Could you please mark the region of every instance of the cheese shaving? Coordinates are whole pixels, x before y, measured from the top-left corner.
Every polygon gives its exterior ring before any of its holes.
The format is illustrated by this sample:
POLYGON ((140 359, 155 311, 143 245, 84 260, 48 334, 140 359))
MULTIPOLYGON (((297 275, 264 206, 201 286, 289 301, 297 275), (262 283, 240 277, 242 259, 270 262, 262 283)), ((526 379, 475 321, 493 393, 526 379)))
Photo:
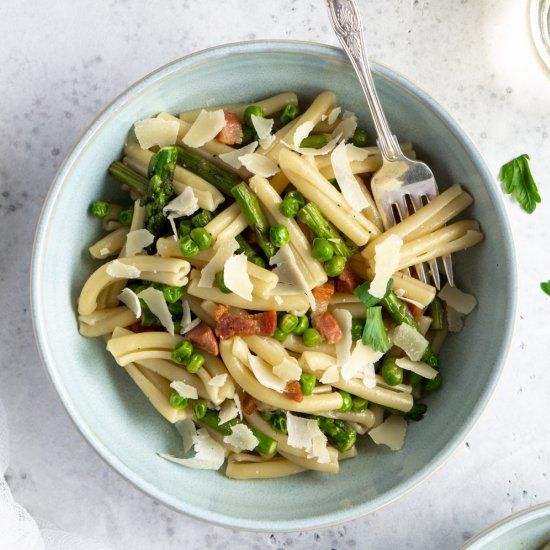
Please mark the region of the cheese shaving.
POLYGON ((236 405, 233 400, 225 400, 221 406, 219 414, 219 424, 224 424, 232 420, 238 416, 238 410, 236 405))
POLYGON ((344 142, 350 139, 353 135, 357 127, 357 118, 355 114, 348 111, 344 111, 342 118, 342 120, 332 133, 332 137, 341 134, 341 138, 344 142))
POLYGON ((184 453, 187 453, 192 448, 193 444, 193 439, 196 435, 196 428, 195 424, 191 418, 186 418, 186 419, 178 421, 175 424, 176 429, 182 438, 182 445, 184 453))
POLYGON ((224 448, 211 437, 205 428, 198 428, 196 435, 192 438, 196 455, 191 458, 178 458, 172 455, 159 453, 159 456, 168 460, 184 466, 196 469, 218 470, 222 465, 225 459, 225 455, 224 448))
POLYGON ((233 397, 233 399, 237 408, 238 413, 239 417, 242 421, 243 418, 243 415, 241 403, 239 395, 236 392, 233 397))
POLYGON ((397 269, 399 264, 400 250, 403 243, 402 239, 395 235, 390 235, 379 244, 375 246, 374 269, 375 275, 370 287, 369 291, 371 295, 377 298, 383 298, 386 291, 388 282, 390 278, 397 269))
POLYGON ((312 121, 306 121, 295 128, 294 133, 292 148, 295 150, 300 149, 301 143, 305 138, 309 136, 315 125, 312 121))
POLYGON ((106 269, 106 273, 112 278, 131 279, 137 278, 141 275, 141 271, 135 266, 126 264, 118 260, 114 260, 109 263, 106 269))
POLYGON ((134 124, 134 130, 141 149, 148 149, 153 146, 165 147, 176 143, 179 130, 179 122, 172 120, 167 120, 160 118, 150 118, 139 121, 134 124))
POLYGON ((245 254, 239 254, 241 255, 231 256, 224 265, 223 276, 225 285, 238 296, 247 301, 252 301, 252 295, 253 285, 247 270, 248 262, 245 254))
POLYGON ((238 169, 242 167, 242 163, 238 158, 243 156, 254 152, 258 145, 258 141, 253 141, 253 142, 243 147, 234 150, 227 153, 223 153, 218 156, 224 162, 233 168, 238 169))
POLYGON ((296 416, 287 411, 288 445, 297 448, 305 450, 308 458, 317 458, 317 462, 322 463, 328 463, 331 459, 327 447, 327 438, 321 431, 316 421, 296 416))
POLYGON ((364 209, 369 207, 369 203, 353 173, 348 156, 346 145, 343 140, 334 150, 331 155, 331 162, 338 185, 344 197, 349 204, 355 211, 360 212, 364 209))
POLYGON ((259 142, 261 149, 266 150, 270 148, 272 146, 276 139, 275 135, 272 134, 268 136, 259 140, 259 142))
POLYGON ((338 381, 340 377, 339 370, 337 365, 332 365, 324 371, 323 375, 320 379, 320 382, 324 384, 332 384, 338 381))
POLYGON ((382 357, 383 353, 375 351, 372 346, 363 344, 360 340, 357 341, 349 359, 341 368, 341 375, 344 380, 348 381, 354 378, 362 378, 363 382, 366 387, 375 387, 375 378, 374 363, 382 357))
POLYGON ((195 148, 202 146, 216 137, 226 124, 224 111, 220 109, 215 111, 207 111, 202 109, 197 118, 182 140, 185 145, 195 148))
POLYGON ((428 341, 423 335, 414 328, 404 323, 397 326, 392 330, 390 337, 393 345, 397 346, 405 352, 411 360, 416 361, 421 359, 428 346, 428 341))
POLYGON ((195 196, 192 187, 186 187, 184 191, 167 204, 163 209, 164 214, 173 219, 185 216, 189 216, 195 213, 199 209, 198 200, 195 196))
POLYGON ((126 237, 126 249, 125 247, 126 256, 134 256, 142 252, 144 248, 148 247, 150 245, 154 242, 154 235, 146 229, 140 229, 133 231, 129 232, 126 237))
POLYGON ((356 146, 352 144, 346 144, 346 152, 349 163, 356 161, 363 161, 369 156, 369 152, 365 148, 361 148, 356 146))
POLYGON ((272 389, 280 393, 284 390, 286 383, 273 373, 273 372, 269 365, 261 358, 249 353, 248 361, 251 369, 257 379, 264 387, 272 389))
POLYGON ((139 319, 141 316, 141 304, 137 295, 129 288, 124 288, 117 298, 123 303, 134 313, 135 317, 139 319))
POLYGON ((251 118, 252 124, 260 140, 267 138, 272 135, 272 129, 274 124, 274 120, 261 117, 252 114, 251 118))
POLYGON ((477 305, 477 300, 473 295, 462 292, 456 287, 452 287, 447 282, 438 295, 441 300, 445 301, 447 305, 453 308, 457 312, 465 315, 470 313, 477 305))
POLYGON ((212 288, 217 273, 223 270, 225 264, 239 247, 238 242, 233 238, 222 242, 218 247, 213 257, 201 271, 201 276, 197 287, 206 288, 212 288))
POLYGON ((181 397, 191 399, 198 399, 198 393, 196 388, 181 381, 174 380, 169 386, 176 391, 181 397))
POLYGON ((416 319, 420 330, 420 331, 424 337, 428 331, 430 327, 432 322, 432 318, 427 316, 421 315, 416 319))
POLYGON ((251 429, 244 424, 237 424, 231 428, 231 434, 223 438, 224 443, 228 444, 241 450, 250 451, 254 450, 259 445, 259 440, 254 435, 251 429))
POLYGON ((274 175, 280 171, 276 162, 266 156, 256 153, 250 153, 239 157, 238 159, 247 170, 253 174, 268 178, 274 175))
POLYGON ((401 449, 403 446, 406 432, 407 422, 403 417, 395 415, 391 415, 387 420, 380 425, 372 429, 368 433, 369 435, 376 444, 382 444, 387 446, 392 450, 396 451, 401 449))
POLYGON ((214 387, 221 387, 226 383, 228 375, 225 372, 224 374, 220 374, 213 377, 208 381, 208 385, 214 387))
POLYGON ((149 287, 139 293, 138 297, 144 301, 151 311, 159 320, 171 335, 174 335, 174 325, 171 314, 169 310, 162 291, 156 289, 151 287, 149 287))
POLYGON ((336 107, 328 114, 327 121, 329 125, 332 125, 336 120, 341 112, 341 107, 336 107))
POLYGON ((298 364, 296 359, 289 356, 284 358, 282 362, 277 365, 273 366, 273 373, 282 380, 286 383, 291 382, 289 381, 299 380, 302 373, 302 370, 298 364))
POLYGON ((405 358, 396 359, 396 365, 403 369, 413 372, 425 378, 429 379, 433 379, 437 376, 438 372, 427 364, 423 362, 417 361, 413 361, 409 359, 405 358))

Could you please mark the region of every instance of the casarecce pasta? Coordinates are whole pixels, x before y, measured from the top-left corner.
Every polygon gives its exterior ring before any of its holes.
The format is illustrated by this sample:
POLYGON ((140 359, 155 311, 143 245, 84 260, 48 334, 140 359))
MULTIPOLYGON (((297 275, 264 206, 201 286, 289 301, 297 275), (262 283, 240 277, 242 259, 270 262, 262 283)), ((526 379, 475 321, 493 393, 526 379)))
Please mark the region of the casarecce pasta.
MULTIPOLYGON (((297 94, 286 92, 261 100, 188 111, 177 116, 166 113, 136 123, 121 160, 110 165, 109 173, 129 191, 130 207, 96 200, 90 208, 108 233, 88 248, 92 258, 103 261, 84 283, 78 302, 78 320, 82 336, 104 338, 115 363, 126 371, 154 408, 182 434, 182 449, 155 449, 161 457, 188 467, 217 470, 226 462, 226 475, 235 479, 282 477, 310 470, 337 474, 341 460, 356 456, 358 434, 396 451, 403 446, 407 422, 421 420, 427 409, 422 396, 439 388, 443 376, 438 354, 448 331, 460 330, 463 317, 477 305, 474 297, 447 285, 440 291, 418 279, 414 266, 476 245, 483 237, 476 220, 452 221, 472 203, 472 198, 458 183, 448 188, 429 204, 385 232, 369 187, 370 178, 382 163, 379 149, 369 145, 355 115, 338 106, 336 94, 325 90, 301 112, 297 94)), ((416 156, 411 142, 402 144, 408 156, 416 156)))

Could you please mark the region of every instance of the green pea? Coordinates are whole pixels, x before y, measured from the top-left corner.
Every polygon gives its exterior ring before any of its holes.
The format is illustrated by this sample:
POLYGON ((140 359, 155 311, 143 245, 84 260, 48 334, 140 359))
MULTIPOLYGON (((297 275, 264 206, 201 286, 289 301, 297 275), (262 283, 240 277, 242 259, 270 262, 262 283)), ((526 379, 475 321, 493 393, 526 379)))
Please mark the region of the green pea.
POLYGON ((418 374, 413 372, 409 372, 408 375, 408 380, 409 384, 414 385, 419 383, 423 381, 423 377, 418 374))
POLYGON ((243 118, 246 125, 250 127, 253 127, 252 119, 252 115, 263 118, 265 115, 264 111, 261 107, 254 105, 250 105, 245 109, 243 118))
POLYGON ((307 328, 309 328, 309 318, 306 316, 300 316, 298 320, 298 324, 297 325, 293 331, 293 333, 298 335, 302 335, 307 328))
POLYGON ((288 337, 288 333, 285 332, 279 328, 276 328, 273 334, 273 338, 274 338, 277 340, 282 342, 283 341, 288 337))
POLYGON ((258 138, 255 129, 249 126, 245 125, 242 126, 243 136, 242 145, 246 145, 258 140, 258 138))
POLYGON ((223 271, 221 271, 216 274, 216 282, 219 290, 225 294, 229 294, 233 292, 225 285, 223 271))
POLYGON ((358 397, 354 397, 353 400, 352 409, 354 413, 362 413, 368 408, 369 402, 365 399, 358 397))
POLYGON ((316 379, 315 375, 308 373, 302 373, 300 378, 300 382, 303 395, 311 395, 316 385, 316 379))
POLYGON ((298 116, 299 112, 299 106, 292 104, 287 104, 281 113, 279 119, 280 124, 285 125, 292 121, 298 116))
POLYGON ((207 404, 205 399, 198 399, 193 402, 193 409, 195 413, 196 418, 199 420, 203 418, 206 414, 208 410, 207 404))
POLYGON ((249 261, 260 267, 265 268, 266 266, 265 260, 262 257, 258 256, 254 256, 250 258, 248 258, 248 262, 249 261))
POLYGON ((212 238, 208 231, 202 227, 197 227, 191 230, 190 235, 191 239, 195 242, 200 250, 204 250, 209 248, 212 244, 212 238))
POLYGON ((329 140, 326 134, 315 134, 306 137, 301 141, 300 146, 302 148, 309 148, 320 149, 326 145, 329 140))
POLYGON ((179 302, 185 293, 185 289, 182 287, 178 287, 167 285, 163 285, 162 289, 163 295, 165 299, 169 304, 173 304, 179 302))
POLYGON ((180 223, 178 227, 178 237, 181 238, 190 235, 191 231, 194 227, 193 223, 191 221, 187 220, 180 222, 180 223))
POLYGON ((179 300, 172 303, 168 303, 168 308, 172 316, 178 317, 182 318, 181 317, 183 313, 183 305, 181 300, 179 300))
POLYGON ((110 204, 105 201, 98 200, 93 202, 90 207, 91 212, 94 216, 98 218, 102 218, 106 217, 108 213, 110 208, 110 204))
POLYGON ((299 320, 297 316, 292 314, 286 314, 281 317, 278 324, 279 328, 287 334, 293 332, 296 327, 298 326, 299 320))
POLYGON ((192 257, 199 253, 199 248, 197 244, 193 241, 189 234, 187 236, 180 238, 179 243, 179 247, 183 257, 188 258, 192 257))
POLYGON ((351 330, 352 340, 355 341, 360 340, 362 337, 363 331, 364 329, 365 319, 352 319, 352 323, 351 330))
POLYGON ((200 354, 195 352, 191 356, 188 361, 186 367, 187 371, 191 373, 196 373, 201 368, 205 361, 204 356, 200 354))
POLYGON ((297 200, 290 198, 285 198, 279 205, 279 210, 284 217, 290 218, 294 218, 298 213, 301 207, 297 200))
POLYGON ((342 256, 333 256, 331 259, 325 262, 324 267, 325 271, 329 277, 336 277, 340 275, 344 271, 346 264, 346 259, 342 256))
POLYGON ((122 208, 118 215, 118 219, 122 224, 126 226, 130 226, 132 224, 134 209, 133 207, 122 208))
POLYGON ((402 383, 403 377, 403 371, 400 367, 396 365, 396 358, 392 357, 386 357, 383 362, 381 370, 381 373, 385 383, 391 386, 396 386, 402 383))
POLYGON ((424 416, 427 411, 428 407, 426 404, 420 403, 415 403, 411 409, 406 415, 409 418, 414 421, 418 421, 422 420, 424 416))
POLYGON ((283 224, 276 224, 271 226, 269 231, 270 239, 271 243, 275 246, 280 248, 288 243, 290 239, 290 235, 287 227, 283 224))
POLYGON ((431 392, 438 390, 441 387, 442 383, 442 378, 440 374, 438 374, 435 378, 426 382, 425 387, 426 391, 431 392))
POLYGON ((360 128, 356 128, 352 137, 352 144, 358 147, 363 147, 367 146, 368 138, 367 132, 364 129, 360 128))
POLYGON ((277 432, 285 435, 288 433, 287 426, 287 421, 285 413, 276 413, 270 418, 270 423, 273 429, 277 432))
POLYGON ((178 343, 172 352, 171 357, 173 361, 179 364, 185 365, 187 363, 194 351, 192 343, 188 341, 183 341, 178 343))
POLYGON ((312 250, 312 254, 314 258, 322 262, 326 262, 332 259, 334 252, 334 248, 331 242, 324 238, 315 238, 313 241, 312 250))
POLYGON ((302 193, 296 190, 292 190, 287 193, 286 192, 285 199, 293 199, 297 201, 301 207, 305 206, 305 199, 302 193))
POLYGON ((304 345, 308 347, 312 347, 320 344, 322 340, 320 333, 316 329, 312 328, 308 328, 303 332, 302 337, 304 345))
POLYGON ((211 212, 203 209, 199 213, 195 215, 191 218, 192 224, 196 227, 203 227, 207 225, 211 221, 213 216, 211 212))
POLYGON ((353 401, 351 395, 347 392, 343 391, 339 391, 340 394, 342 398, 342 405, 339 411, 343 413, 346 413, 351 411, 353 406, 353 401))
POLYGON ((177 391, 173 390, 171 394, 169 400, 170 406, 175 409, 183 409, 187 407, 188 403, 188 399, 179 395, 177 391))

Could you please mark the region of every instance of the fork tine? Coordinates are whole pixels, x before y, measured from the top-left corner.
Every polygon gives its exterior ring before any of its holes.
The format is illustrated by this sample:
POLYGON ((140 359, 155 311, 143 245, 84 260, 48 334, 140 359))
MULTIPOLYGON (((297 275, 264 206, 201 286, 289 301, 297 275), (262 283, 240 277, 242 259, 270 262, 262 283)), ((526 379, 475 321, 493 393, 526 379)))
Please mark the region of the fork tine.
POLYGON ((445 272, 449 285, 453 287, 455 286, 454 282, 454 278, 452 266, 452 260, 450 255, 449 255, 442 257, 442 260, 445 272))
POLYGON ((438 266, 437 259, 434 259, 429 262, 432 278, 434 282, 435 287, 439 290, 441 288, 441 284, 439 270, 438 266))

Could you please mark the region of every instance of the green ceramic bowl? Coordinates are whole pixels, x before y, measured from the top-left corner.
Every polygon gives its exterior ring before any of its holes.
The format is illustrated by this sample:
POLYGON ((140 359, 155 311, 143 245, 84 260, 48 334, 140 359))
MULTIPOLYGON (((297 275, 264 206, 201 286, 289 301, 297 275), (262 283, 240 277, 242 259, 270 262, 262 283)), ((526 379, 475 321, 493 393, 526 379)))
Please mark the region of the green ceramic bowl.
POLYGON ((173 62, 141 80, 114 101, 86 131, 57 174, 46 201, 37 230, 32 269, 32 297, 35 332, 42 357, 55 388, 74 423, 94 449, 122 476, 152 497, 183 513, 229 527, 273 531, 315 528, 359 517, 401 496, 433 472, 462 441, 482 411, 497 382, 511 338, 516 298, 515 261, 510 231, 497 185, 471 141, 451 118, 431 97, 389 69, 375 64, 375 82, 392 128, 399 138, 412 140, 419 156, 432 167, 441 189, 460 181, 476 199, 469 214, 480 221, 486 237, 483 243, 471 251, 454 256, 457 284, 477 296, 479 303, 460 334, 449 339, 442 356, 445 387, 427 399, 430 411, 424 421, 410 425, 404 450, 394 453, 364 441, 359 444, 359 457, 342 463, 339 476, 308 473, 282 479, 259 481, 234 481, 217 472, 195 471, 161 460, 156 453, 177 450, 179 442, 175 429, 158 415, 107 352, 101 339, 85 339, 78 334, 75 306, 82 284, 97 264, 89 259, 86 248, 99 237, 99 225, 86 217, 89 204, 97 198, 117 196, 119 186, 106 176, 108 164, 119 157, 128 132, 134 121, 164 111, 176 113, 201 106, 251 100, 291 89, 307 102, 323 89, 336 90, 340 105, 357 113, 362 124, 374 135, 366 104, 350 64, 340 50, 322 45, 282 41, 240 43, 203 51, 173 62))

